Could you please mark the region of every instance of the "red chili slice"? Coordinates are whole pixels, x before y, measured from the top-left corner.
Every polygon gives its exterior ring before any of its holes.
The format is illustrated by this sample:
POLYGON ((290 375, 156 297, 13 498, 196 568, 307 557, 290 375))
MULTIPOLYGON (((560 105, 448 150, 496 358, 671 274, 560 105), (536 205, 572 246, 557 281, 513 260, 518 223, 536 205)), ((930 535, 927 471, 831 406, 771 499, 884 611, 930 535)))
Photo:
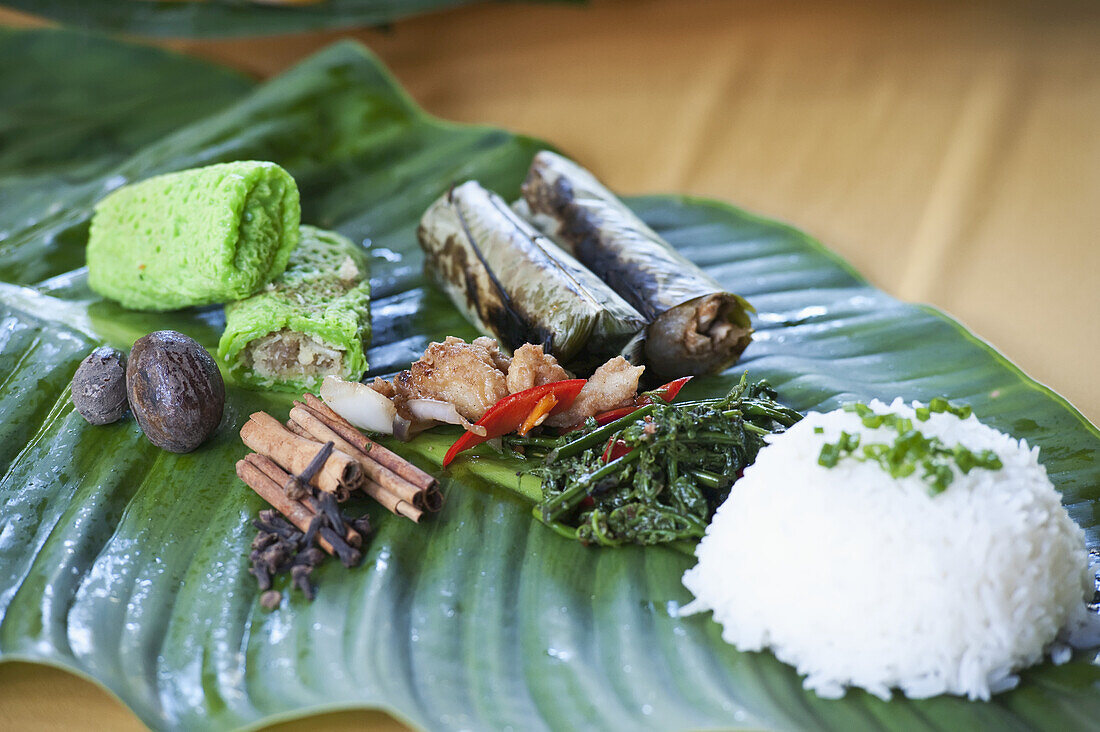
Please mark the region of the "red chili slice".
POLYGON ((636 403, 639 406, 651 403, 654 397, 658 397, 667 402, 673 401, 681 390, 693 377, 691 376, 685 376, 669 382, 649 392, 644 393, 637 398, 636 403))
POLYGON ((619 438, 610 438, 601 459, 605 464, 617 459, 629 453, 631 449, 623 439, 619 438))
POLYGON ((584 379, 572 379, 540 385, 505 397, 489 408, 476 424, 486 428, 486 433, 483 437, 467 431, 454 442, 444 457, 443 466, 448 466, 458 454, 490 439, 513 432, 522 426, 532 412, 546 396, 551 395, 557 400, 556 405, 546 414, 550 416, 569 408, 586 382, 584 379))

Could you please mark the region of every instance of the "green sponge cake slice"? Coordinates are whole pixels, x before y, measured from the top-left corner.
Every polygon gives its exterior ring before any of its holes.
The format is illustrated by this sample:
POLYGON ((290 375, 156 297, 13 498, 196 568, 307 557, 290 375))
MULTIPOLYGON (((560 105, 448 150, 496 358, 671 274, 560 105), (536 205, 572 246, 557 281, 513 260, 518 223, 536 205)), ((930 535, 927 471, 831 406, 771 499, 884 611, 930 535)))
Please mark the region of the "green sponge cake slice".
POLYGON ((325 375, 333 374, 348 380, 359 381, 367 367, 365 349, 370 339, 370 295, 368 263, 363 250, 341 235, 302 225, 299 247, 292 253, 286 271, 262 292, 247 299, 226 305, 226 327, 218 347, 218 357, 228 368, 235 382, 250 386, 300 392, 317 388, 325 375))
POLYGON ((89 284, 94 291, 131 309, 161 311, 242 299, 256 292, 283 271, 299 237, 300 207, 298 189, 292 177, 281 167, 271 162, 239 161, 158 176, 117 189, 97 204, 92 221, 87 253, 89 284))

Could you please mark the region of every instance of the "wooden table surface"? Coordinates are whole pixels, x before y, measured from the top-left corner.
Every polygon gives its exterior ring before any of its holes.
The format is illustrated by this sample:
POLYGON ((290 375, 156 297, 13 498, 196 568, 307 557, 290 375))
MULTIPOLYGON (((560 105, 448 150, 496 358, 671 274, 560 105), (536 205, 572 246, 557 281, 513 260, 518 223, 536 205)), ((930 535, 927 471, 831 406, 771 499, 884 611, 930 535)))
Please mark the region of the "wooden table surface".
MULTIPOLYGON (((956 317, 1034 376, 1068 398, 1095 423, 1100 421, 1100 139, 1100 6, 1094 3, 753 0, 595 0, 586 7, 514 3, 481 5, 398 22, 388 30, 213 42, 169 41, 172 48, 229 64, 265 78, 340 37, 357 37, 376 51, 423 106, 443 118, 504 126, 550 140, 624 193, 682 192, 722 198, 805 229, 846 258, 876 285, 903 299, 932 303, 956 317)), ((139 724, 119 703, 89 683, 59 671, 20 664, 0 664, 0 728, 128 729, 139 724)), ((327 716, 286 728, 387 729, 396 725, 384 715, 354 712, 327 716)), ((28 24, 28 18, 0 10, 0 22, 28 24)))

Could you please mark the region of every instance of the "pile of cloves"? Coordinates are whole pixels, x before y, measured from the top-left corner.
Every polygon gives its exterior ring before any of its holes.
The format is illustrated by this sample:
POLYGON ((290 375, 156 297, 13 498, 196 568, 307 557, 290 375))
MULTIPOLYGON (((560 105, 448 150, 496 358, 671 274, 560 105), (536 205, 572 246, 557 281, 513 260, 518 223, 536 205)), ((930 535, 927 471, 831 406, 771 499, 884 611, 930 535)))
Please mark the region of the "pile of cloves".
MULTIPOLYGON (((250 572, 256 579, 262 593, 260 601, 264 609, 272 610, 280 604, 283 595, 272 587, 273 578, 278 574, 290 572, 292 586, 297 588, 310 600, 314 599, 317 590, 310 581, 311 572, 323 562, 326 556, 325 552, 315 544, 322 520, 328 521, 324 514, 318 514, 305 534, 272 509, 264 509, 252 523, 259 530, 252 543, 250 572)), ((341 515, 341 522, 355 530, 362 537, 370 534, 369 518, 365 516, 350 520, 341 515)), ((338 556, 345 565, 350 567, 358 563, 361 557, 358 550, 341 541, 342 546, 338 556)), ((332 529, 330 522, 326 528, 332 529)))

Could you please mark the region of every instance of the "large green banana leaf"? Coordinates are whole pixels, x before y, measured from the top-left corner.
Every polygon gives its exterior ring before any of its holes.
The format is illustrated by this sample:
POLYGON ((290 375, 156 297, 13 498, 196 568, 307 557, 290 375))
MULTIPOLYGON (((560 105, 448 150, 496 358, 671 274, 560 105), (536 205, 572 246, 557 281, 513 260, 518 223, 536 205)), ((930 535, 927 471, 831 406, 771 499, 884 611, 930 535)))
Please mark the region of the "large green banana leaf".
MULTIPOLYGON (((277 612, 262 612, 247 566, 249 519, 262 504, 233 475, 233 462, 244 453, 235 432, 251 409, 286 410, 286 400, 230 388, 225 421, 213 442, 191 455, 170 455, 145 443, 132 420, 106 427, 88 427, 69 405, 67 383, 83 354, 102 341, 125 345, 154 328, 180 328, 213 348, 223 320, 218 308, 159 315, 130 313, 91 295, 81 269, 87 218, 93 202, 111 188, 152 173, 236 158, 272 158, 289 168, 301 183, 305 220, 371 242, 375 293, 372 368, 379 373, 401 368, 433 337, 474 334, 444 297, 424 284, 413 230, 420 211, 453 182, 473 177, 512 197, 538 142, 498 130, 440 123, 418 110, 371 55, 358 46, 340 43, 248 93, 239 77, 155 51, 38 30, 0 34, 0 441, 0 658, 41 661, 81 672, 114 691, 154 728, 224 729, 333 708, 380 707, 422 728, 517 729, 898 728, 1084 728, 1100 717, 1100 669, 1090 655, 1026 671, 1020 688, 982 704, 951 697, 885 702, 858 691, 831 702, 803 690, 798 675, 766 653, 738 653, 722 642, 710 617, 677 618, 676 609, 690 598, 678 580, 692 559, 668 548, 596 550, 565 540, 531 519, 528 503, 508 489, 516 475, 487 451, 444 474, 447 506, 420 527, 375 511, 378 532, 360 569, 324 566, 312 604, 293 593, 277 612), (141 97, 149 107, 139 113, 119 101, 141 97), (167 127, 168 108, 182 127, 157 140, 167 127), (87 117, 95 99, 116 100, 87 117), (15 105, 33 87, 36 101, 15 105)), ((876 290, 806 234, 722 204, 679 197, 631 199, 641 216, 726 285, 754 301, 759 332, 740 366, 771 380, 797 409, 832 406, 847 398, 948 396, 970 402, 988 422, 1041 446, 1043 461, 1093 548, 1100 544, 1100 434, 1075 410, 948 318, 929 308, 901 303, 876 290)), ((428 468, 441 457, 447 435, 427 437, 403 448, 428 468)), ((723 391, 740 370, 695 385, 698 393, 723 391)))
POLYGON ((5 0, 2 4, 75 27, 135 35, 174 37, 230 37, 292 33, 326 29, 380 26, 409 16, 471 4, 483 0, 315 0, 311 2, 282 2, 255 0, 5 0))

